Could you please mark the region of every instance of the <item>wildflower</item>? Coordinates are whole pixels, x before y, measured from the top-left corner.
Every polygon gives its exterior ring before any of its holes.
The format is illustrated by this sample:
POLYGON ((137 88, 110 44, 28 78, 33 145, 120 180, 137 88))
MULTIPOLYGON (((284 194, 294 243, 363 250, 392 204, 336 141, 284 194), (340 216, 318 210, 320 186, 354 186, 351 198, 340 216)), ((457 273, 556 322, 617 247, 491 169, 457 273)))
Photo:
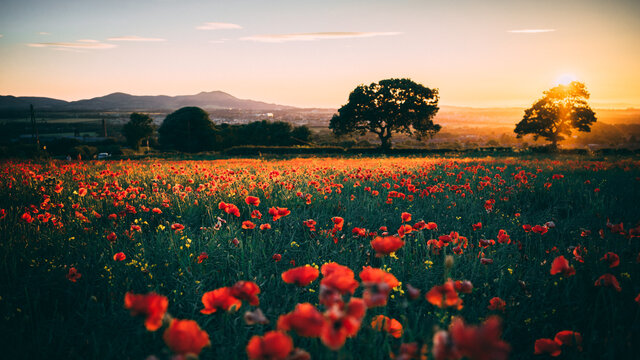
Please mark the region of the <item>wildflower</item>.
POLYGON ((259 230, 266 230, 271 229, 271 225, 267 223, 263 224, 261 224, 259 228, 261 229, 259 230))
POLYGON ((111 242, 112 243, 116 242, 117 236, 114 232, 110 232, 107 236, 107 240, 111 242))
POLYGON ((203 262, 204 260, 208 259, 208 254, 205 252, 203 252, 198 256, 197 261, 199 264, 203 262))
POLYGON ((569 266, 569 262, 568 261, 565 257, 561 255, 561 256, 555 258, 552 264, 551 271, 550 269, 550 274, 553 275, 560 273, 561 273, 566 276, 570 276, 575 275, 575 270, 574 268, 569 266))
POLYGON ((219 309, 226 311, 234 311, 241 306, 241 301, 232 295, 231 288, 227 287, 223 287, 218 289, 204 293, 201 300, 204 305, 204 309, 200 311, 203 314, 211 314, 215 312, 219 309))
POLYGON ((281 218, 290 214, 290 212, 287 208, 273 207, 268 210, 269 215, 273 216, 273 221, 276 221, 281 218))
POLYGON ((396 320, 383 315, 377 315, 372 319, 371 326, 374 330, 381 331, 385 331, 395 338, 400 338, 403 333, 403 328, 401 323, 396 320))
POLYGON ((252 222, 248 220, 242 222, 242 228, 245 229, 254 229, 256 225, 252 222))
POLYGON ((319 270, 309 265, 304 265, 304 266, 293 268, 282 273, 281 276, 285 283, 294 284, 301 287, 309 285, 312 282, 319 276, 319 270))
POLYGON ((332 350, 336 350, 342 347, 347 337, 352 337, 356 335, 360 328, 361 323, 366 311, 366 307, 364 301, 358 298, 352 297, 347 305, 342 305, 338 303, 334 303, 325 313, 326 322, 321 335, 321 341, 332 350))
POLYGON ((578 350, 582 352, 582 338, 581 333, 568 330, 564 330, 557 333, 554 339, 555 342, 563 346, 571 346, 575 345, 578 350))
POLYGON ((77 282, 78 279, 82 276, 75 267, 70 267, 68 272, 66 276, 67 279, 72 282, 77 282))
POLYGON ((119 252, 115 254, 114 255, 113 257, 114 261, 123 261, 126 259, 126 255, 123 252, 119 252))
POLYGON ((296 305, 295 310, 279 317, 277 325, 278 330, 286 331, 293 330, 299 335, 305 337, 317 337, 321 336, 325 324, 325 320, 322 314, 311 303, 301 303, 296 305))
POLYGON ((609 268, 613 268, 619 266, 620 262, 619 256, 616 254, 612 252, 608 252, 599 260, 604 261, 608 262, 609 268))
POLYGON ((247 356, 252 360, 284 360, 290 354, 293 349, 293 340, 287 334, 277 331, 269 331, 263 336, 254 335, 250 340, 246 348, 247 356))
POLYGON ((275 262, 279 262, 282 258, 282 255, 280 254, 274 254, 272 257, 272 258, 275 262))
POLYGON ((401 214, 401 218, 402 222, 410 222, 412 217, 411 213, 403 212, 401 214))
POLYGON ((449 332, 450 332, 452 341, 459 354, 470 359, 483 360, 507 360, 510 350, 510 345, 504 341, 500 339, 501 333, 501 322, 499 318, 495 316, 491 316, 480 326, 467 326, 461 318, 454 318, 450 326, 449 332))
POLYGON ((463 302, 461 298, 459 298, 458 293, 454 287, 454 283, 451 279, 444 284, 432 287, 425 295, 426 300, 430 303, 441 308, 449 307, 453 307, 459 310, 463 308, 463 302))
POLYGON ((559 356, 561 353, 561 345, 551 339, 546 338, 536 339, 534 346, 534 354, 538 355, 539 354, 548 354, 555 357, 559 356))
POLYGON ((262 217, 262 216, 261 212, 256 209, 257 210, 253 210, 250 215, 252 217, 250 218, 261 219, 262 217))
POLYGON ((607 273, 598 278, 595 283, 595 286, 602 286, 613 287, 617 292, 621 292, 621 288, 618 281, 614 275, 607 273))
POLYGON ((472 227, 474 231, 481 229, 482 229, 482 224, 483 223, 479 222, 475 224, 472 224, 472 227))
POLYGON ((371 241, 371 245, 376 252, 376 256, 379 257, 389 254, 396 251, 400 248, 406 243, 398 237, 394 236, 387 236, 385 237, 376 237, 371 241))
POLYGON ((185 320, 173 319, 163 335, 163 339, 174 354, 183 355, 193 355, 198 356, 204 347, 210 346, 209 336, 205 330, 204 332, 194 320, 185 320))
POLYGON ((159 295, 153 292, 146 294, 135 294, 128 292, 125 295, 124 307, 131 311, 131 315, 142 315, 146 317, 145 321, 145 325, 148 331, 154 331, 161 327, 163 318, 168 308, 168 300, 165 296, 159 295))
POLYGON ((261 291, 259 287, 255 282, 249 281, 237 281, 231 289, 230 294, 234 297, 240 300, 244 300, 248 301, 250 305, 255 306, 259 306, 259 300, 257 296, 261 291))
POLYGON ((245 200, 246 204, 248 205, 259 206, 260 202, 260 199, 257 197, 251 196, 247 196, 245 200))
POLYGON ((365 288, 363 294, 363 298, 367 307, 384 306, 386 305, 388 296, 391 290, 400 284, 395 276, 381 269, 365 266, 359 275, 365 288))
POLYGON ((185 228, 182 224, 176 223, 175 223, 171 225, 171 229, 175 231, 176 233, 180 232, 185 228))
POLYGON ((494 297, 490 300, 488 308, 490 310, 497 311, 495 310, 504 312, 506 307, 506 302, 502 299, 499 297, 494 297))

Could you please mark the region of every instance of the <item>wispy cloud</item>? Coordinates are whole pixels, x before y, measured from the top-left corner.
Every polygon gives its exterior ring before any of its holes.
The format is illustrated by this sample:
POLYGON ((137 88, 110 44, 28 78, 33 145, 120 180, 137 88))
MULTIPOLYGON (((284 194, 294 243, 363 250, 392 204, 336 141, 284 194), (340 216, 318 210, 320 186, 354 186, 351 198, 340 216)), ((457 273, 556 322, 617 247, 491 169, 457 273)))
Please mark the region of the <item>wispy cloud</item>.
POLYGON ((50 33, 48 32, 40 32, 37 34, 42 35, 50 35, 50 33))
POLYGON ((112 41, 119 41, 138 42, 163 42, 167 39, 159 38, 142 37, 134 35, 130 35, 132 36, 128 36, 112 37, 107 39, 107 40, 112 41))
POLYGON ((241 25, 231 23, 211 22, 207 22, 197 27, 196 28, 200 30, 218 30, 237 29, 242 29, 241 25))
POLYGON ((4 37, 2 36, 4 35, 0 34, 0 38, 4 37))
POLYGON ((541 33, 554 32, 557 30, 555 29, 518 29, 516 30, 509 30, 506 32, 513 33, 525 33, 529 34, 534 33, 541 33))
POLYGON ((317 32, 315 33, 302 33, 280 34, 271 34, 257 35, 241 38, 241 40, 248 41, 275 43, 294 41, 311 41, 329 39, 367 38, 369 37, 388 36, 400 35, 402 32, 317 32))
POLYGON ((114 44, 104 43, 96 40, 86 39, 82 39, 75 42, 57 42, 35 43, 30 43, 26 45, 30 47, 43 48, 50 48, 58 50, 97 50, 113 48, 118 46, 114 44))

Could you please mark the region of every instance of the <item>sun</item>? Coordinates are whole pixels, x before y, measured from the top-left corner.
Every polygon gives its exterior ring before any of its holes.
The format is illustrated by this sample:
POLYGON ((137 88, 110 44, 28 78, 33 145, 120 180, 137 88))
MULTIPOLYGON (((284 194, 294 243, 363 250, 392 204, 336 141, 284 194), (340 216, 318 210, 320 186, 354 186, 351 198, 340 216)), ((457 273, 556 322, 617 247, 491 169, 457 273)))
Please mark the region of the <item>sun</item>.
POLYGON ((577 77, 575 75, 568 73, 564 73, 557 78, 555 82, 555 85, 569 85, 572 81, 577 81, 577 77))

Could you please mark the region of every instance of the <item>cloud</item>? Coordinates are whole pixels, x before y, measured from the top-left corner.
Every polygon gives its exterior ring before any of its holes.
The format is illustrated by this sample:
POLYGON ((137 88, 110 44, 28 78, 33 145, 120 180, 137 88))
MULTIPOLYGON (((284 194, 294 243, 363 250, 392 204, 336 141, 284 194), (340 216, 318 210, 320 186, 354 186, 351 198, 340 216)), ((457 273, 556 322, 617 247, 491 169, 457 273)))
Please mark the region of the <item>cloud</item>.
POLYGON ((49 48, 57 50, 97 50, 113 48, 118 45, 113 44, 105 43, 95 40, 85 39, 74 42, 58 42, 36 43, 30 43, 26 45, 30 47, 43 48, 49 48))
POLYGON ((382 36, 392 36, 402 34, 401 32, 317 32, 315 33, 302 33, 280 34, 274 34, 256 35, 242 38, 239 40, 274 43, 279 43, 291 41, 311 41, 329 39, 364 38, 382 36))
POLYGON ((239 25, 231 23, 208 22, 207 22, 202 25, 201 25, 195 28, 201 30, 220 30, 237 29, 241 29, 243 28, 239 25))
POLYGON ((0 38, 4 37, 2 36, 4 35, 0 34, 0 38))
POLYGON ((513 33, 529 33, 527 34, 536 33, 541 33, 554 32, 557 30, 555 29, 519 29, 517 30, 509 30, 506 32, 513 33))
POLYGON ((166 39, 160 38, 153 38, 143 37, 132 35, 130 36, 124 36, 108 38, 107 40, 112 41, 119 41, 138 42, 162 42, 166 41, 166 39))
POLYGON ((42 35, 50 35, 50 33, 48 32, 40 32, 37 34, 42 35))

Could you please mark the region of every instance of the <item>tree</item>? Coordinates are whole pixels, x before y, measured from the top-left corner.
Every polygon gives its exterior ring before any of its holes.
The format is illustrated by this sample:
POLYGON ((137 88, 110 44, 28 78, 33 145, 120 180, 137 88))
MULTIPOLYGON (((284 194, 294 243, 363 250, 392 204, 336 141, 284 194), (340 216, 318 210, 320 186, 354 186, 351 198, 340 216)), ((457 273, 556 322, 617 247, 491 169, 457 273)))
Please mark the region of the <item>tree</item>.
POLYGON ((220 142, 218 138, 218 131, 206 112, 202 109, 197 107, 183 107, 167 116, 158 131, 161 146, 187 152, 197 152, 201 151, 214 150, 220 142))
POLYGON ((348 103, 340 108, 337 114, 332 117, 329 128, 338 136, 356 132, 363 136, 367 131, 377 134, 380 139, 382 149, 389 149, 391 145, 391 140, 392 133, 405 133, 409 135, 416 135, 419 139, 424 136, 431 137, 441 129, 440 125, 434 124, 432 120, 439 109, 437 105, 439 98, 437 89, 430 89, 407 78, 403 79, 388 79, 368 85, 360 85, 351 92, 348 103))
POLYGON ((556 148, 558 142, 571 135, 571 129, 590 133, 590 125, 596 121, 595 114, 586 102, 589 96, 584 84, 574 81, 567 85, 558 85, 543 93, 544 97, 535 102, 532 107, 526 110, 523 118, 516 126, 514 131, 518 138, 528 134, 534 134, 534 141, 541 137, 552 142, 552 147, 556 148))
POLYGON ((125 137, 128 143, 133 149, 138 150, 143 139, 148 138, 153 134, 154 127, 153 129, 152 119, 149 115, 137 113, 133 112, 130 116, 130 121, 124 125, 122 129, 122 133, 125 137))

